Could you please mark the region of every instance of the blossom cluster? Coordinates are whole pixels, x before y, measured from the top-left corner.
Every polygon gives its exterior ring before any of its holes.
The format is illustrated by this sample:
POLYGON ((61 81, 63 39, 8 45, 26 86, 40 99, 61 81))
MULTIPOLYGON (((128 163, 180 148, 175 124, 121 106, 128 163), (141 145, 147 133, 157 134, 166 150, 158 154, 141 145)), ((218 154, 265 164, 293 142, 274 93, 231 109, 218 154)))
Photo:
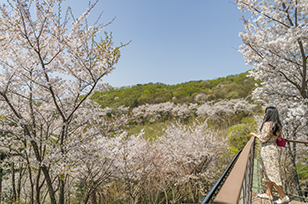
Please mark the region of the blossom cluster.
MULTIPOLYGON (((160 119, 165 117, 170 118, 174 118, 185 119, 189 117, 195 116, 205 118, 209 118, 215 120, 224 120, 224 118, 232 116, 239 113, 243 113, 248 115, 253 113, 256 107, 256 104, 249 103, 247 100, 241 99, 232 99, 230 100, 224 100, 216 102, 205 102, 201 104, 176 104, 172 102, 168 102, 156 104, 149 104, 141 105, 131 110, 133 119, 139 123, 142 119, 147 119, 151 120, 160 119)), ((123 113, 127 113, 128 108, 126 108, 125 111, 119 111, 123 113)), ((118 110, 123 109, 122 105, 118 110)))

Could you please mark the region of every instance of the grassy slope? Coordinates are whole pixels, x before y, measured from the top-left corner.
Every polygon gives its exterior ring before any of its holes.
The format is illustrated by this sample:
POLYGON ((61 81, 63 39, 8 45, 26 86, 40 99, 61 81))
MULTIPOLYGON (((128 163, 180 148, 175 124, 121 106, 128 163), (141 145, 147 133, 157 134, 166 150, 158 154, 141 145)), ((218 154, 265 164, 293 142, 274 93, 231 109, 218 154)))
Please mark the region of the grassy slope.
MULTIPOLYGON (((108 107, 116 108, 122 105, 133 108, 133 107, 147 103, 150 104, 171 101, 175 103, 197 103, 196 95, 202 95, 203 100, 212 101, 212 100, 217 101, 225 99, 245 98, 250 95, 257 82, 251 77, 247 77, 248 72, 205 81, 193 81, 185 83, 173 85, 167 85, 158 83, 139 84, 130 87, 112 88, 106 92, 96 92, 93 99, 99 103, 103 108, 108 107)), ((145 138, 152 139, 163 134, 163 131, 169 124, 177 122, 174 118, 169 120, 155 121, 154 123, 148 122, 140 124, 131 124, 127 130, 130 135, 138 135, 143 129, 145 138)), ((232 125, 241 124, 251 124, 253 119, 252 116, 245 117, 241 115, 236 115, 230 118, 231 124, 222 123, 218 123, 215 121, 208 121, 209 128, 218 131, 223 136, 228 135, 228 130, 232 125)), ((187 121, 183 122, 187 125, 191 125, 195 120, 194 116, 187 121)))
POLYGON ((121 105, 128 107, 135 107, 136 105, 149 104, 155 104, 170 101, 177 103, 196 103, 196 95, 203 95, 204 99, 208 101, 216 101, 224 99, 246 98, 254 88, 257 81, 250 77, 246 76, 248 72, 247 72, 235 75, 230 75, 226 77, 221 77, 216 79, 203 81, 190 81, 190 82, 173 85, 169 85, 158 83, 138 84, 130 87, 112 88, 106 92, 96 92, 93 97, 93 100, 97 101, 103 108, 108 107, 117 107, 121 105))

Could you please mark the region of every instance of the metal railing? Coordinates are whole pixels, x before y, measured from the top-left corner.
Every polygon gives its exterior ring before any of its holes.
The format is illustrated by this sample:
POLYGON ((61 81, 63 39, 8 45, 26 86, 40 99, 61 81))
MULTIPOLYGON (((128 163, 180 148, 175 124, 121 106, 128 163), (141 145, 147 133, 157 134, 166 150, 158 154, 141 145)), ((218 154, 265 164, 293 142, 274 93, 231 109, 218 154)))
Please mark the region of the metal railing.
MULTIPOLYGON (((236 155, 212 188, 208 193, 206 197, 202 200, 201 204, 211 203, 218 204, 216 203, 248 204, 257 199, 256 194, 259 193, 264 192, 266 187, 264 182, 261 182, 260 158, 260 154, 257 141, 252 136, 245 146, 243 150, 236 155)), ((290 182, 292 182, 292 169, 294 172, 294 166, 290 165, 290 155, 286 152, 291 150, 291 146, 290 143, 301 143, 307 146, 308 141, 288 140, 288 144, 287 147, 279 148, 280 158, 285 172, 282 171, 283 183, 286 194, 294 200, 297 200, 303 202, 308 202, 308 198, 306 198, 297 190, 297 194, 290 190, 290 182), (284 175, 290 175, 287 177, 284 175)), ((278 194, 274 190, 274 196, 278 194)), ((300 187, 296 185, 297 189, 300 189, 300 187)))
POLYGON ((226 179, 230 173, 240 154, 242 151, 241 149, 233 158, 232 160, 226 168, 220 177, 216 182, 212 188, 208 193, 204 199, 202 200, 201 204, 212 203, 213 201, 213 200, 221 188, 224 183, 226 179))

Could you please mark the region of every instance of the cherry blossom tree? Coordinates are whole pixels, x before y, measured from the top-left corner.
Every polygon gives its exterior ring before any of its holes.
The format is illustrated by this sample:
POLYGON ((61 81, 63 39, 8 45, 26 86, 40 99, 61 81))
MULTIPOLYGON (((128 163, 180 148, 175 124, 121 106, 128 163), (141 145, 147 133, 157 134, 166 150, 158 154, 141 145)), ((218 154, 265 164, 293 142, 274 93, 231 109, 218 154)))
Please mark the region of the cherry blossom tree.
MULTIPOLYGON (((77 153, 81 152, 80 145, 97 139, 98 135, 103 136, 101 133, 105 126, 104 111, 100 107, 89 100, 96 87, 102 84, 102 78, 112 71, 120 56, 120 47, 114 47, 111 35, 106 34, 105 38, 97 39, 99 32, 104 28, 103 24, 88 25, 87 18, 96 3, 92 4, 78 19, 70 18, 69 15, 61 16, 61 0, 8 0, 9 3, 0 5, 0 62, 1 66, 0 81, 0 127, 3 137, 1 144, 11 152, 21 157, 29 169, 28 174, 35 174, 37 182, 43 180, 39 185, 47 185, 51 204, 64 203, 65 182, 70 170, 70 162, 75 161, 77 153)), ((91 156, 90 150, 86 149, 83 154, 91 156)), ((38 196, 40 191, 35 192, 38 196)))
POLYGON ((187 197, 196 202, 205 194, 204 189, 213 184, 219 172, 216 166, 221 166, 222 159, 228 149, 228 145, 225 138, 221 138, 214 132, 207 128, 206 122, 201 124, 197 122, 191 127, 178 123, 168 126, 165 131, 164 135, 160 136, 155 140, 150 142, 149 140, 143 138, 143 132, 136 136, 131 136, 127 138, 126 133, 122 133, 118 138, 122 138, 114 150, 118 155, 114 161, 116 168, 114 175, 123 181, 125 189, 125 196, 129 203, 134 203, 138 202, 145 203, 177 203, 187 197))
MULTIPOLYGON (((308 3, 304 0, 293 0, 289 1, 283 0, 237 0, 238 8, 243 12, 248 11, 251 15, 251 20, 244 18, 245 30, 238 35, 242 38, 243 44, 240 48, 240 51, 244 56, 246 63, 254 66, 254 69, 249 74, 255 78, 264 81, 253 93, 254 98, 268 104, 277 106, 281 115, 287 138, 307 140, 308 92, 307 66, 308 52, 308 17, 308 3)), ((290 155, 293 159, 293 171, 299 195, 302 194, 300 189, 295 165, 295 161, 297 152, 296 142, 290 148, 290 155)))
MULTIPOLYGON (((120 146, 123 139, 121 135, 117 137, 113 137, 107 136, 103 137, 99 134, 98 140, 92 140, 87 143, 82 145, 81 150, 77 156, 79 157, 74 160, 74 167, 73 165, 72 169, 71 177, 76 178, 75 183, 78 183, 82 188, 82 196, 81 203, 87 203, 91 199, 92 203, 96 203, 97 192, 105 187, 103 186, 111 180, 113 181, 115 175, 118 169, 116 166, 116 160, 119 155, 116 149, 120 146)), ((73 189, 68 189, 67 187, 66 191, 73 191, 73 189)), ((73 162, 70 162, 72 166, 73 162)), ((111 122, 114 123, 114 121, 111 122)), ((106 132, 106 130, 103 131, 106 132)))
POLYGON ((167 127, 165 131, 165 135, 158 138, 157 141, 157 147, 161 153, 161 154, 164 159, 160 159, 159 161, 163 167, 160 171, 160 173, 164 179, 161 184, 160 188, 164 191, 166 202, 173 203, 177 203, 184 197, 185 193, 191 191, 194 202, 199 202, 199 200, 202 195, 204 187, 209 187, 205 185, 213 184, 218 172, 221 171, 216 167, 220 165, 219 161, 225 154, 228 149, 226 138, 222 138, 208 128, 206 121, 200 124, 197 120, 193 126, 189 127, 178 123, 167 127))
MULTIPOLYGON (((123 181, 124 185, 124 190, 126 199, 130 203, 135 203, 139 200, 143 190, 143 186, 150 172, 154 170, 153 158, 153 154, 152 147, 149 141, 143 138, 143 132, 136 136, 133 135, 128 137, 125 132, 118 136, 120 142, 114 150, 117 154, 115 161, 115 165, 117 169, 113 175, 123 181)), ((150 194, 153 192, 147 192, 150 194)))

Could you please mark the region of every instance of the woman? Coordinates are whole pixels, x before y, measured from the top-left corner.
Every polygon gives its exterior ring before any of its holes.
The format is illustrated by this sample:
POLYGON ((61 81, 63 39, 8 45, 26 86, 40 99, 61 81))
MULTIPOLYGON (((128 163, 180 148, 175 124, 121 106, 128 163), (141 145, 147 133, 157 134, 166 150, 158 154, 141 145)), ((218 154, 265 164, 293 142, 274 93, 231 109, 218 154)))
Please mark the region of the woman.
POLYGON ((258 194, 258 197, 264 198, 266 199, 273 200, 272 191, 274 185, 277 190, 280 198, 273 203, 284 203, 290 201, 289 197, 285 195, 284 190, 283 192, 281 178, 279 172, 278 151, 276 141, 281 139, 282 127, 279 117, 278 110, 274 107, 267 107, 265 111, 265 115, 260 130, 261 134, 259 135, 255 133, 249 133, 251 135, 258 138, 261 142, 261 161, 263 169, 265 174, 267 185, 267 191, 263 194, 258 194))

